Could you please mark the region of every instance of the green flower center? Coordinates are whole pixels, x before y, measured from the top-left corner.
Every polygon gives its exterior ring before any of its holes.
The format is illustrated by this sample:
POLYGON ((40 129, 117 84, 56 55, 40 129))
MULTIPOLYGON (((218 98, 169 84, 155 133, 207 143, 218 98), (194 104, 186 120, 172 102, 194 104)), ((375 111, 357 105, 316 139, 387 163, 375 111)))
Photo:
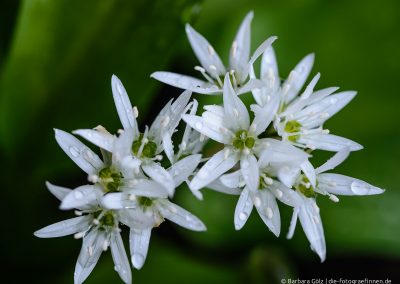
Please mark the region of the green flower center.
POLYGON ((139 202, 140 206, 145 207, 150 207, 153 203, 152 199, 151 199, 147 197, 138 197, 138 204, 139 202))
MULTIPOLYGON (((296 133, 300 132, 301 128, 302 125, 297 121, 293 120, 289 121, 288 121, 285 126, 284 129, 286 133, 296 133)), ((289 135, 288 138, 290 141, 295 142, 300 138, 300 135, 289 135)))
POLYGON ((295 189, 299 191, 305 196, 309 198, 314 197, 316 197, 316 193, 310 183, 308 178, 307 177, 303 175, 301 181, 295 185, 295 189))
MULTIPOLYGON (((143 147, 141 154, 142 157, 151 158, 153 158, 156 154, 157 147, 156 143, 150 140, 148 140, 143 147)), ((132 151, 137 157, 143 141, 143 134, 140 134, 139 138, 133 142, 132 147, 132 151)))
POLYGON ((119 187, 121 186, 123 177, 122 173, 110 167, 106 167, 106 168, 101 169, 99 173, 99 176, 101 180, 101 184, 103 185, 105 193, 106 192, 115 192, 119 191, 119 187))
POLYGON ((255 143, 255 138, 249 135, 248 131, 244 130, 241 130, 237 131, 234 138, 233 139, 232 144, 236 149, 240 149, 241 150, 245 148, 251 149, 254 147, 255 143))
POLYGON ((103 215, 101 210, 94 213, 93 214, 94 218, 96 219, 101 215, 100 219, 97 221, 99 221, 99 225, 98 225, 100 229, 105 230, 107 226, 108 227, 114 227, 115 223, 116 225, 114 213, 111 211, 106 211, 103 215))

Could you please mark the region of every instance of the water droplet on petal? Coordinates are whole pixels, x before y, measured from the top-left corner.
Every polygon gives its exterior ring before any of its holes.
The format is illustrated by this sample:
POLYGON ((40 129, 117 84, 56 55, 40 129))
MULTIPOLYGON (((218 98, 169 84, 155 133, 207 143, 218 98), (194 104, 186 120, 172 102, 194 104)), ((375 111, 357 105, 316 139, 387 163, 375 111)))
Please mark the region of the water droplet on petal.
POLYGON ((241 212, 239 215, 239 219, 243 221, 247 219, 248 215, 244 212, 241 212))
POLYGON ((203 123, 199 122, 198 121, 195 125, 195 127, 197 130, 201 130, 203 126, 203 123))
POLYGON ((357 195, 363 195, 367 192, 369 188, 366 185, 356 181, 353 181, 350 186, 350 188, 353 193, 357 195))
POLYGON ((120 270, 120 266, 119 265, 115 265, 117 266, 114 266, 114 270, 118 272, 120 270))
POLYGON ((75 192, 74 190, 74 197, 77 199, 82 199, 84 195, 83 194, 81 191, 76 190, 75 192))
POLYGON ((69 151, 73 157, 78 157, 80 154, 80 152, 78 148, 74 146, 70 146, 72 147, 69 147, 69 151))
POLYGON ((330 103, 332 104, 336 104, 337 100, 336 98, 330 98, 330 103))
POLYGON ((134 267, 139 269, 140 268, 143 266, 144 258, 144 256, 142 254, 136 253, 132 255, 131 260, 134 267))
POLYGON ((266 214, 268 219, 272 219, 273 215, 273 212, 271 208, 269 207, 267 207, 266 210, 266 214))
POLYGON ((259 197, 255 197, 254 200, 254 205, 257 207, 261 206, 261 199, 259 197))
POLYGON ((186 215, 186 218, 185 216, 186 221, 190 222, 194 220, 193 219, 190 215, 186 215))

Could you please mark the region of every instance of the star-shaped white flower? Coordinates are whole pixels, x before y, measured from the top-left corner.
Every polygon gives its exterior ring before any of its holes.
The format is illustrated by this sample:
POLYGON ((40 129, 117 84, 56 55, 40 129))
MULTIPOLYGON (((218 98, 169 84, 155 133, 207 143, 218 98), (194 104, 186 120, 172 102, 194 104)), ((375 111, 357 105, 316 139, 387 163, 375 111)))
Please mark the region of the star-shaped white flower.
MULTIPOLYGON (((119 216, 117 211, 105 209, 99 204, 97 199, 92 199, 91 201, 87 201, 84 205, 76 206, 78 217, 69 219, 50 225, 35 232, 35 236, 42 238, 47 238, 60 237, 74 234, 74 238, 83 238, 82 247, 76 264, 74 276, 74 283, 79 284, 85 281, 96 265, 103 251, 110 247, 116 270, 121 278, 126 283, 131 283, 132 279, 129 261, 120 235, 119 222, 119 216)), ((72 190, 47 183, 48 188, 52 194, 56 196, 61 201, 71 195, 75 195, 78 200, 83 193, 79 190, 83 187, 72 190)))
POLYGON ((204 107, 206 111, 199 116, 184 114, 182 117, 185 122, 193 128, 205 136, 220 143, 224 144, 224 149, 212 156, 198 172, 191 181, 190 186, 191 190, 199 190, 210 183, 229 170, 234 167, 237 162, 240 161, 241 169, 246 178, 246 182, 255 184, 257 182, 249 177, 248 171, 256 164, 254 155, 258 155, 267 144, 262 139, 258 139, 258 135, 264 131, 273 118, 273 113, 269 112, 263 112, 253 108, 255 115, 254 121, 250 124, 249 114, 245 106, 233 89, 228 73, 224 78, 223 106, 209 105, 204 107))
POLYGON ((146 127, 144 133, 140 133, 138 127, 136 119, 138 114, 137 109, 132 106, 126 91, 120 80, 114 74, 112 77, 112 86, 113 96, 119 117, 124 129, 118 139, 114 136, 95 129, 82 129, 74 131, 74 133, 83 137, 94 144, 107 151, 112 152, 114 157, 122 166, 125 170, 138 174, 142 171, 148 176, 159 183, 166 188, 171 196, 173 195, 175 186, 171 175, 156 161, 162 159, 161 153, 166 149, 168 154, 170 149, 163 145, 169 146, 172 142, 171 138, 181 118, 181 114, 185 112, 191 95, 191 91, 185 91, 173 102, 170 100, 155 119, 150 128, 146 127))
POLYGON ((251 90, 262 86, 262 82, 256 79, 252 79, 248 80, 250 67, 266 48, 272 44, 276 37, 270 37, 261 44, 250 58, 250 26, 253 16, 253 11, 247 14, 240 27, 233 42, 230 53, 230 64, 228 68, 225 67, 220 58, 208 41, 188 24, 186 26, 186 32, 190 43, 195 54, 203 67, 196 66, 195 70, 199 71, 207 81, 200 80, 189 76, 168 72, 155 72, 150 76, 164 83, 180 88, 203 94, 220 94, 223 89, 223 79, 226 73, 230 73, 234 88, 238 94, 246 93, 251 90))
MULTIPOLYGON (((333 94, 338 88, 333 87, 315 91, 314 88, 320 76, 318 73, 300 95, 300 92, 304 85, 311 70, 314 60, 314 55, 310 54, 303 58, 290 73, 289 77, 281 86, 276 58, 273 48, 270 47, 264 52, 261 63, 261 69, 260 78, 265 82, 265 87, 253 90, 253 95, 258 105, 263 106, 267 104, 278 104, 277 113, 274 123, 275 129, 284 141, 288 141, 293 144, 301 148, 318 149, 330 151, 338 151, 345 147, 349 148, 353 151, 362 149, 361 145, 348 139, 335 135, 329 134, 329 130, 323 128, 323 124, 352 100, 357 93, 353 91, 347 91, 333 94)), ((253 69, 250 73, 251 78, 255 77, 253 69)))
POLYGON ((385 191, 363 181, 350 177, 337 174, 323 173, 334 168, 345 160, 349 154, 350 148, 344 148, 336 154, 324 164, 315 170, 317 174, 316 179, 316 185, 313 187, 306 176, 300 174, 294 187, 295 191, 291 191, 292 195, 297 195, 303 201, 294 206, 294 211, 288 235, 288 238, 292 238, 298 218, 308 239, 311 244, 311 248, 318 254, 322 261, 325 261, 326 251, 324 232, 319 212, 320 210, 316 203, 316 198, 317 194, 327 195, 332 201, 337 202, 339 201, 336 195, 371 195, 380 194, 385 191))

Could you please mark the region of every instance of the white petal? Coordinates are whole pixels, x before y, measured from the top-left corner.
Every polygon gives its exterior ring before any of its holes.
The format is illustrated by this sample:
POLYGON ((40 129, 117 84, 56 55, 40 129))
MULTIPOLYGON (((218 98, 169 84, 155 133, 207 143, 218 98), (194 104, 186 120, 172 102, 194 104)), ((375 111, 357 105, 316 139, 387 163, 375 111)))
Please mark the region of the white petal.
POLYGON ((55 129, 55 137, 58 143, 65 153, 84 171, 89 175, 93 174, 97 174, 97 171, 103 167, 103 163, 99 157, 91 150, 76 138, 72 135, 68 133, 61 130, 55 129))
POLYGON ((250 124, 249 119, 249 114, 246 107, 237 95, 233 89, 229 76, 229 74, 226 74, 224 81, 223 98, 225 118, 226 118, 226 122, 230 128, 237 130, 244 129, 244 130, 248 129, 250 124))
POLYGON ((130 284, 132 281, 132 276, 129 262, 124 246, 121 236, 119 232, 115 231, 111 233, 110 244, 111 252, 112 256, 115 266, 114 268, 124 282, 130 284))
MULTIPOLYGON (((206 186, 208 188, 215 191, 231 195, 240 195, 241 191, 242 191, 241 189, 237 187, 233 188, 227 186, 222 183, 220 179, 216 179, 218 180, 215 180, 206 186)), ((239 173, 241 172, 239 171, 238 171, 239 173)))
POLYGON ((277 175, 278 179, 285 185, 290 188, 295 183, 300 172, 300 168, 298 167, 283 166, 278 168, 277 175))
POLYGON ((248 64, 250 53, 250 40, 251 32, 250 34, 251 23, 253 16, 253 12, 249 12, 244 19, 239 28, 235 38, 232 45, 230 52, 230 69, 236 71, 235 75, 236 75, 239 82, 243 82, 246 78, 248 73, 248 64))
POLYGON ((299 92, 302 88, 305 83, 310 72, 314 62, 314 54, 309 54, 301 60, 291 72, 289 78, 285 82, 282 89, 289 88, 285 97, 285 102, 287 103, 291 101, 299 92), (284 87, 288 85, 290 87, 284 87))
POLYGON ((245 187, 242 192, 240 196, 237 204, 235 209, 234 220, 235 230, 239 230, 244 226, 250 215, 253 207, 253 200, 252 202, 250 195, 249 190, 245 187))
POLYGON ((315 91, 307 100, 307 105, 311 105, 316 103, 320 101, 333 93, 339 89, 338 87, 330 87, 315 91))
MULTIPOLYGON (((264 52, 262 57, 261 66, 261 71, 260 75, 262 80, 266 80, 267 77, 273 76, 274 80, 271 83, 279 85, 280 83, 277 60, 276 61, 276 56, 274 50, 272 46, 269 46, 264 52)), ((275 86, 271 86, 271 90, 275 88, 275 86)))
POLYGON ((254 155, 242 155, 241 159, 240 160, 240 167, 243 178, 248 188, 252 191, 257 191, 259 186, 259 169, 257 160, 254 155))
POLYGON ((259 190, 255 192, 251 192, 253 202, 259 214, 263 221, 267 226, 270 230, 272 232, 277 236, 279 236, 281 227, 280 214, 278 206, 274 195, 267 189, 262 189, 264 190, 259 190))
POLYGON ((212 139, 218 142, 223 143, 229 143, 230 141, 230 137, 229 132, 225 132, 225 127, 223 131, 221 131, 220 127, 216 124, 212 124, 207 120, 201 117, 193 115, 189 115, 185 114, 183 116, 182 114, 182 119, 195 130, 212 139))
POLYGON ((55 197, 61 201, 62 201, 67 194, 71 192, 71 189, 54 185, 49 182, 46 182, 46 185, 49 190, 55 197))
POLYGON ((118 213, 119 221, 124 224, 128 226, 132 229, 133 228, 138 230, 141 229, 145 229, 143 230, 154 228, 152 227, 160 225, 160 220, 155 220, 154 216, 155 215, 151 214, 149 216, 148 211, 143 211, 143 208, 140 207, 127 210, 119 210, 118 213))
POLYGON ((147 256, 148 250, 151 234, 151 228, 147 229, 137 230, 139 229, 133 229, 133 227, 130 231, 130 235, 129 239, 131 255, 131 259, 133 267, 137 269, 141 269, 143 267, 145 260, 147 256))
POLYGON ((103 194, 102 189, 97 185, 84 185, 86 186, 81 186, 73 190, 65 196, 60 206, 60 209, 67 210, 97 203, 98 199, 100 199, 103 194))
POLYGON ((81 250, 75 267, 74 280, 75 284, 84 282, 96 265, 103 251, 103 246, 106 239, 106 234, 104 231, 100 231, 94 228, 88 235, 83 238, 83 242, 81 250))
POLYGON ((218 55, 213 48, 205 38, 196 31, 188 24, 186 24, 186 31, 189 41, 196 56, 200 62, 202 66, 206 69, 208 73, 214 77, 219 76, 225 74, 225 68, 221 60, 218 55))
POLYGON ((243 180, 242 178, 242 174, 241 170, 237 170, 237 171, 230 173, 222 175, 219 180, 221 181, 221 183, 227 187, 231 188, 235 188, 244 187, 241 184, 243 180))
POLYGON ((153 162, 149 162, 147 163, 142 165, 142 168, 145 173, 155 181, 157 182, 168 191, 168 192, 171 197, 174 193, 175 189, 175 185, 174 181, 172 177, 162 166, 157 163, 153 162))
POLYGON ((317 207, 314 199, 307 198, 304 205, 299 208, 299 219, 306 235, 311 245, 312 250, 316 252, 320 256, 322 263, 325 259, 326 253, 326 247, 324 235, 324 231, 322 225, 322 223, 319 212, 316 209, 317 207))
POLYGON ((200 162, 201 158, 201 154, 195 154, 186 157, 180 160, 171 166, 168 170, 169 173, 172 177, 174 181, 176 187, 177 187, 185 181, 189 179, 188 178, 194 171, 197 167, 200 162))
POLYGON ((319 174, 323 172, 329 171, 329 170, 333 169, 339 165, 345 160, 346 160, 350 153, 350 150, 347 148, 343 148, 343 149, 339 151, 332 157, 326 162, 315 170, 316 173, 319 174))
POLYGON ((136 199, 133 199, 130 194, 125 193, 121 192, 116 192, 114 193, 109 193, 103 196, 101 200, 101 202, 102 206, 108 209, 112 209, 116 210, 130 208, 137 208, 139 205, 136 199))
POLYGON ((81 129, 73 131, 73 133, 82 137, 97 146, 110 152, 114 151, 113 150, 113 145, 115 137, 112 135, 108 133, 101 132, 93 129, 81 129))
POLYGON ((90 215, 82 216, 73 218, 58 222, 43 228, 33 233, 36 237, 45 238, 49 238, 60 237, 77 233, 85 231, 89 228, 92 218, 90 215))
POLYGON ((122 125, 124 129, 132 128, 136 137, 138 133, 138 127, 135 115, 130 101, 127 93, 121 81, 116 77, 118 76, 113 75, 111 80, 112 90, 114 100, 117 111, 122 125))
POLYGON ((230 169, 237 163, 238 159, 236 155, 232 154, 225 158, 225 150, 222 150, 217 153, 209 160, 207 162, 199 171, 193 179, 190 184, 190 188, 193 190, 199 190, 218 178, 219 177, 230 169))
POLYGON ((271 102, 266 104, 265 106, 261 107, 258 105, 254 104, 250 106, 250 107, 253 112, 255 116, 253 121, 252 124, 255 128, 256 129, 255 133, 257 136, 265 131, 275 116, 276 113, 279 106, 279 101, 277 100, 272 100, 271 102))
POLYGON ((314 168, 311 163, 307 160, 301 164, 301 169, 311 184, 313 188, 315 188, 316 182, 316 173, 314 168))
POLYGON ((329 151, 337 152, 347 147, 350 151, 354 151, 361 150, 363 147, 359 144, 349 139, 334 135, 328 134, 317 134, 313 135, 304 135, 300 136, 300 140, 296 141, 305 145, 311 145, 317 149, 329 151))
POLYGON ((248 81, 241 87, 236 90, 237 91, 237 95, 239 95, 252 91, 256 89, 260 89, 264 87, 265 85, 266 84, 262 81, 261 80, 252 78, 248 81))
POLYGON ((298 216, 298 212, 299 212, 298 208, 294 208, 293 210, 293 214, 291 220, 289 230, 287 234, 287 239, 292 239, 292 238, 294 234, 297 222, 298 216))
POLYGON ((369 184, 361 180, 346 176, 337 174, 324 173, 318 175, 318 188, 319 188, 333 194, 344 195, 371 195, 380 194, 384 192, 384 190, 369 184))
POLYGON ((159 71, 151 74, 151 77, 159 81, 172 86, 183 89, 192 91, 196 93, 203 94, 208 94, 212 95, 216 94, 221 93, 221 89, 220 89, 215 85, 211 85, 210 83, 188 76, 174 73, 170 72, 159 71))
POLYGON ((162 140, 162 144, 164 152, 166 155, 169 161, 172 163, 174 162, 174 146, 171 138, 172 138, 170 134, 167 132, 165 133, 164 134, 162 140))
POLYGON ((294 190, 286 186, 280 182, 275 180, 273 184, 269 186, 269 190, 273 193, 278 200, 287 205, 292 207, 296 207, 300 206, 303 202, 303 201, 299 194, 294 190))
POLYGON ((160 211, 161 215, 165 218, 185 228, 195 231, 205 231, 206 228, 202 221, 192 214, 184 209, 171 202, 166 199, 159 199, 157 202, 157 206, 160 211))
POLYGON ((266 51, 277 38, 276 36, 272 36, 268 38, 256 49, 256 50, 251 57, 249 63, 249 65, 253 65, 254 63, 258 58, 260 56, 266 51))

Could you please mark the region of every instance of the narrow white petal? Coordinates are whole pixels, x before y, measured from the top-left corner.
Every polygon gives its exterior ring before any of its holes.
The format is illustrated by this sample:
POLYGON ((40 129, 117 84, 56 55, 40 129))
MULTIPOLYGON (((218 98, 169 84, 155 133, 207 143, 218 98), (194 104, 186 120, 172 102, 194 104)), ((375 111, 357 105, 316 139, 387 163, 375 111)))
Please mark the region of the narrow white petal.
POLYGON ((132 128, 136 136, 139 132, 135 114, 127 93, 121 81, 116 77, 118 76, 113 75, 111 80, 112 90, 114 100, 117 111, 122 125, 124 129, 132 128))
POLYGON ((159 199, 157 202, 157 206, 160 211, 161 215, 165 218, 185 228, 195 231, 205 231, 206 228, 202 221, 192 214, 184 209, 171 202, 166 199, 159 199))
POLYGON ((97 174, 97 171, 103 167, 103 163, 99 157, 90 149, 86 146, 80 141, 72 135, 68 133, 61 130, 55 129, 55 137, 58 143, 65 153, 84 171, 89 175, 93 174, 97 174))
POLYGON ((135 196, 131 197, 131 195, 126 193, 121 192, 117 192, 113 193, 109 193, 103 196, 101 200, 101 205, 108 209, 112 209, 116 210, 130 208, 135 208, 139 207, 139 205, 137 201, 135 196))
POLYGON ((299 219, 303 229, 311 245, 312 250, 316 252, 319 256, 322 262, 325 260, 326 252, 326 247, 323 228, 322 223, 319 212, 316 209, 317 207, 314 199, 310 198, 306 198, 304 205, 299 208, 299 219))
POLYGON ((96 265, 103 251, 103 246, 106 239, 106 232, 97 229, 93 229, 88 235, 83 238, 83 242, 81 250, 75 267, 74 280, 75 284, 84 282, 96 265))
POLYGON ((291 72, 291 74, 284 84, 282 89, 285 89, 285 86, 289 86, 287 93, 285 97, 285 102, 287 103, 291 101, 296 95, 298 95, 308 77, 314 62, 314 54, 309 54, 301 60, 291 72))
POLYGON ((215 95, 216 94, 221 93, 221 89, 220 89, 215 85, 211 85, 210 83, 188 76, 174 73, 170 72, 159 71, 151 74, 151 77, 159 81, 172 86, 183 89, 192 91, 196 93, 203 94, 215 95))
POLYGON ((33 233, 36 237, 45 238, 49 238, 60 237, 77 233, 85 231, 89 228, 92 218, 90 215, 82 216, 73 218, 58 222, 43 228, 33 233))
POLYGON ((173 179, 169 172, 159 164, 154 162, 149 162, 147 163, 142 165, 142 168, 145 173, 155 181, 157 182, 168 191, 168 192, 171 197, 174 193, 175 189, 175 184, 173 179))
POLYGON ((339 165, 345 160, 346 160, 350 153, 350 150, 347 148, 343 148, 343 149, 339 151, 332 157, 326 162, 315 170, 316 173, 319 174, 323 172, 329 171, 329 170, 333 169, 339 165))
POLYGON ((147 230, 160 225, 160 221, 159 219, 155 219, 153 214, 148 215, 147 211, 143 211, 143 208, 139 207, 127 210, 119 210, 118 213, 119 221, 132 229, 133 228, 138 230, 141 229, 147 230))
POLYGON ((234 216, 234 220, 235 230, 239 230, 244 226, 248 219, 251 213, 253 206, 253 200, 252 202, 250 195, 249 190, 245 187, 242 192, 240 196, 237 204, 235 210, 234 216))
POLYGON ((241 159, 240 160, 240 167, 243 178, 248 188, 252 191, 257 191, 259 186, 259 169, 257 160, 254 155, 242 155, 241 159))
POLYGON ((168 170, 169 173, 172 177, 174 181, 176 187, 177 187, 185 181, 189 179, 188 178, 194 171, 197 167, 200 162, 201 158, 201 154, 195 154, 186 157, 173 164, 168 170))
POLYGON ((250 54, 250 45, 251 35, 250 30, 251 26, 251 22, 253 18, 253 12, 249 12, 244 19, 239 28, 235 38, 232 45, 230 52, 230 69, 236 71, 236 75, 239 82, 243 82, 246 78, 248 73, 248 65, 250 54))
POLYGON ((226 123, 233 129, 239 130, 242 129, 248 129, 250 124, 249 119, 249 114, 246 107, 237 95, 233 89, 229 76, 230 75, 226 73, 224 81, 223 98, 225 118, 226 118, 226 123))
POLYGON ((237 171, 230 173, 222 175, 219 180, 221 181, 221 183, 227 187, 232 188, 238 188, 243 186, 241 186, 242 178, 242 174, 241 170, 237 170, 237 171))
POLYGON ((339 89, 338 87, 330 87, 315 91, 307 100, 307 105, 311 105, 316 103, 320 101, 333 93, 339 89))
POLYGON ((96 203, 100 199, 103 194, 102 189, 97 185, 84 185, 86 186, 81 186, 73 190, 65 196, 60 206, 60 209, 67 210, 84 206, 90 205, 96 203))
POLYGON ((162 138, 162 144, 164 152, 166 155, 169 161, 172 163, 174 162, 174 147, 171 135, 167 132, 165 132, 162 138))
POLYGON ((94 129, 81 129, 73 131, 73 133, 82 137, 97 146, 101 148, 110 152, 114 151, 113 150, 113 146, 115 137, 111 134, 102 132, 94 129))
POLYGON ((46 182, 46 185, 48 189, 55 197, 61 201, 64 199, 67 194, 71 192, 71 189, 54 185, 49 182, 46 182))
POLYGON ((361 180, 354 178, 338 174, 324 173, 318 175, 318 188, 319 188, 333 194, 344 195, 371 195, 380 194, 384 192, 384 190, 369 184, 361 180))
POLYGON ((171 113, 170 120, 168 126, 170 132, 172 133, 178 125, 181 119, 181 117, 184 112, 185 111, 191 97, 192 93, 191 91, 187 90, 182 93, 179 96, 172 104, 171 107, 171 113))
POLYGON ((315 188, 316 182, 316 173, 314 168, 311 163, 307 160, 301 164, 301 169, 313 187, 315 188))
POLYGON ((184 114, 183 116, 182 114, 182 119, 195 130, 212 139, 218 142, 225 144, 225 143, 229 143, 230 137, 229 132, 225 133, 225 131, 221 131, 221 129, 219 129, 218 125, 209 123, 208 120, 198 116, 184 114))
POLYGON ((349 148, 351 152, 352 151, 362 150, 363 146, 353 141, 346 138, 330 134, 316 134, 312 135, 302 135, 297 142, 301 143, 305 145, 311 145, 317 149, 329 151, 337 152, 345 148, 349 148))
POLYGON ((294 234, 297 222, 298 216, 298 208, 294 208, 293 210, 293 214, 291 219, 290 224, 289 230, 287 234, 287 239, 292 239, 292 238, 294 234))
MULTIPOLYGON (((260 75, 262 80, 266 80, 267 77, 273 76, 274 80, 271 83, 280 85, 280 83, 277 60, 276 61, 276 56, 274 50, 272 46, 269 46, 264 52, 262 57, 261 64, 261 71, 260 75)), ((271 86, 271 89, 274 89, 274 86, 271 86)))
POLYGON ((264 87, 265 85, 266 84, 262 81, 258 79, 253 78, 248 81, 241 87, 236 90, 237 91, 237 95, 239 95, 252 91, 256 89, 260 89, 264 87))
POLYGON ((130 235, 129 239, 131 255, 131 259, 133 267, 137 269, 141 269, 143 266, 147 256, 148 250, 151 234, 151 228, 147 229, 140 229, 142 230, 132 228, 130 231, 130 235))
POLYGON ((190 184, 190 188, 193 190, 199 190, 218 178, 223 174, 229 170, 237 163, 238 159, 236 155, 232 154, 225 158, 225 150, 222 150, 217 153, 209 160, 202 167, 193 179, 190 184))
MULTIPOLYGON (((222 183, 220 179, 216 179, 218 180, 215 180, 206 186, 210 189, 212 190, 226 194, 233 195, 240 195, 241 191, 242 191, 240 188, 236 187, 232 188, 227 186, 222 183)), ((240 174, 240 171, 239 172, 240 174)))
POLYGON ((280 218, 280 214, 278 206, 274 195, 267 189, 263 189, 256 192, 251 192, 253 202, 260 216, 263 221, 267 226, 271 232, 278 236, 280 235, 281 223, 280 218))
POLYGON ((298 193, 294 190, 286 186, 280 182, 275 180, 273 184, 268 187, 278 200, 287 205, 292 207, 296 207, 300 206, 303 202, 302 199, 298 193))
POLYGON ((121 236, 119 232, 115 231, 111 233, 110 244, 111 252, 112 256, 115 266, 114 268, 124 282, 130 284, 132 281, 132 276, 129 262, 124 246, 121 236))
POLYGON ((279 101, 277 100, 272 100, 271 102, 266 104, 265 106, 261 107, 258 105, 254 104, 250 106, 250 107, 253 112, 255 116, 252 125, 254 125, 256 130, 255 133, 257 136, 265 131, 275 116, 276 113, 279 106, 279 101))
POLYGON ((200 62, 202 66, 206 69, 208 73, 212 75, 213 77, 223 75, 225 72, 225 68, 221 60, 218 55, 208 41, 200 34, 196 31, 188 24, 186 24, 186 31, 189 41, 196 56, 200 62))

